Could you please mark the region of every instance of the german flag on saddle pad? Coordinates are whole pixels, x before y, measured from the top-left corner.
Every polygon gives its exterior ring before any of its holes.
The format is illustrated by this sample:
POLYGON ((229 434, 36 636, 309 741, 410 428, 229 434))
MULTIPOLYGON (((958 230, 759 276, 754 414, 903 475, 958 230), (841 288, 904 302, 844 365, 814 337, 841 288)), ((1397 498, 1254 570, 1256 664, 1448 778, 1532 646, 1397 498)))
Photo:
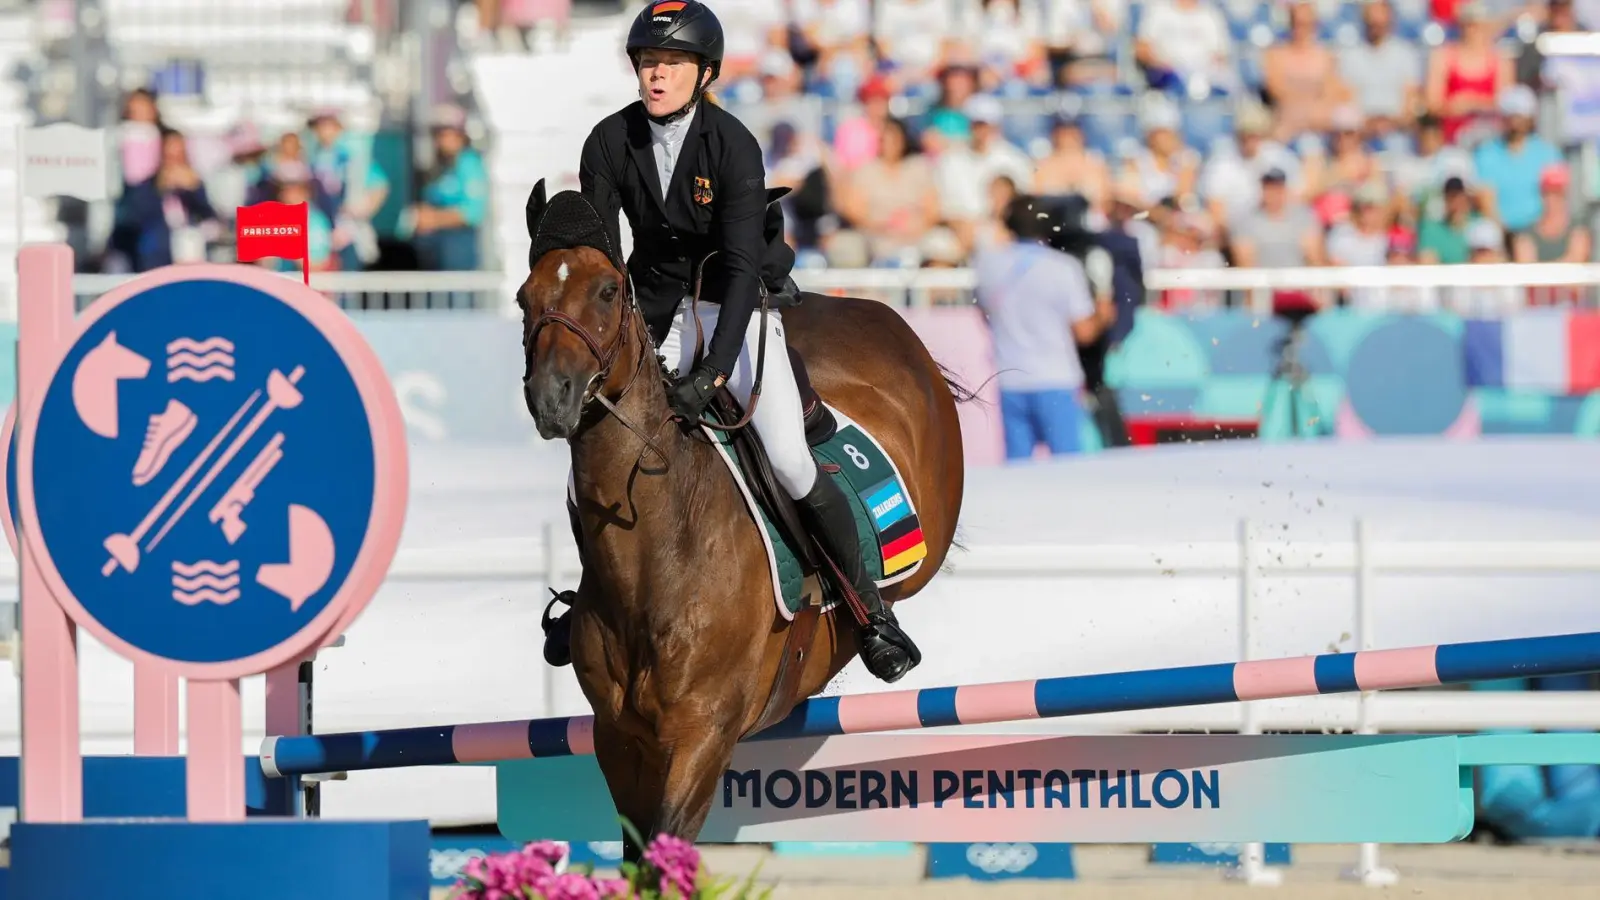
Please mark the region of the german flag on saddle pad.
POLYGON ((863 493, 863 499, 869 511, 882 553, 884 578, 892 577, 925 557, 927 550, 919 520, 908 501, 898 477, 892 476, 863 493))

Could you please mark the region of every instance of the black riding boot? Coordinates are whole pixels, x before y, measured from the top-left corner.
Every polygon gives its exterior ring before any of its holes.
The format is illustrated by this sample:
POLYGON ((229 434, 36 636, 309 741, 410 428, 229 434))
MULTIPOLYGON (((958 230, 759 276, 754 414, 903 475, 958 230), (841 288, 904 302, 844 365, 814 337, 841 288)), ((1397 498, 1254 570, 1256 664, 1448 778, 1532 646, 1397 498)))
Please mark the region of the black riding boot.
POLYGON ((921 654, 917 647, 899 626, 896 617, 884 603, 876 586, 867 575, 861 555, 855 518, 847 498, 831 477, 819 468, 816 483, 807 496, 797 501, 810 529, 821 541, 827 554, 834 560, 865 606, 867 623, 860 631, 861 657, 867 669, 881 680, 892 684, 921 662, 921 654))
MULTIPOLYGON (((542 617, 541 626, 545 634, 543 653, 546 662, 553 667, 562 667, 571 664, 570 644, 571 624, 571 611, 553 618, 551 611, 558 603, 571 607, 576 598, 576 591, 568 590, 557 593, 552 587, 551 592, 554 596, 545 609, 542 617)), ((581 565, 583 557, 582 546, 582 532, 576 508, 569 500, 567 506, 572 532, 579 551, 581 565)))

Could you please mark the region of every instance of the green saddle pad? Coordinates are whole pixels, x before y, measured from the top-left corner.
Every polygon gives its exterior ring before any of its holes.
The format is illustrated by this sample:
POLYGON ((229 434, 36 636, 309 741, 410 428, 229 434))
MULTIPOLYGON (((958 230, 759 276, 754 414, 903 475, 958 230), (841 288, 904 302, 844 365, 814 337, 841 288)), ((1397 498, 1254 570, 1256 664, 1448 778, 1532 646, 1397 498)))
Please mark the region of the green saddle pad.
MULTIPOLYGON (((876 439, 860 425, 830 406, 839 425, 836 434, 822 445, 811 448, 815 457, 839 470, 831 475, 849 500, 855 516, 862 555, 868 574, 881 587, 903 580, 918 570, 927 553, 921 525, 900 473, 876 439)), ((794 548, 789 545, 766 511, 753 502, 746 477, 733 450, 729 433, 702 426, 719 450, 733 475, 743 483, 747 505, 765 533, 770 565, 775 576, 777 598, 787 618, 802 608, 804 572, 794 548)), ((840 600, 826 579, 824 610, 840 600)))

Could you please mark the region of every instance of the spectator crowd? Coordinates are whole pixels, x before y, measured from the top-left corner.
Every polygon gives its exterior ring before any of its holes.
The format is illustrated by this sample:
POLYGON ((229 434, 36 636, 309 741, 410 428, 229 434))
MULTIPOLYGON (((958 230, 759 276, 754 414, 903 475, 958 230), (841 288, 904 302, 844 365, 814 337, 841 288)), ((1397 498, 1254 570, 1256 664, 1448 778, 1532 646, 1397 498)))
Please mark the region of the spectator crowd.
MULTIPOLYGON (((1128 333, 1138 304, 1184 309, 1226 303, 1228 294, 1201 288, 1145 294, 1144 274, 1151 270, 1589 261, 1595 258, 1585 199, 1591 190, 1549 101, 1565 72, 1540 56, 1538 34, 1587 31, 1600 8, 1585 0, 819 0, 715 0, 729 43, 719 96, 764 140, 769 183, 794 189, 782 202, 801 265, 838 268, 970 266, 993 341, 1008 457, 1075 452, 1096 432, 1104 445, 1127 444, 1114 392, 1104 384, 1104 360, 1128 333)), ((1274 307, 1297 320, 1331 301, 1367 307, 1421 308, 1438 300, 1431 291, 1359 288, 1344 292, 1275 290, 1274 307)), ((1571 300, 1573 290, 1486 288, 1453 293, 1451 304, 1571 300)))
MULTIPOLYGON (((785 213, 804 264, 847 268, 963 265, 1006 233, 1002 215, 1011 195, 1083 198, 1091 228, 1133 213, 1143 267, 1164 269, 1524 261, 1590 261, 1593 245, 1573 172, 1558 142, 1541 135, 1542 98, 1551 94, 1551 77, 1531 39, 1536 33, 1585 30, 1573 1, 1395 0, 1265 3, 1252 0, 921 0, 720 0, 715 6, 729 35, 722 99, 761 133, 769 154, 769 180, 794 188, 785 213)), ((1166 292, 1159 302, 1176 307, 1219 299, 1206 291, 1166 292)))
MULTIPOLYGON (((1071 453, 1092 430, 1107 444, 1126 443, 1113 392, 1103 383, 1105 357, 1130 333, 1138 304, 1185 309, 1223 304, 1229 295, 1202 287, 1146 295, 1143 276, 1152 270, 1590 261, 1596 258, 1587 202, 1597 185, 1552 99, 1571 71, 1540 55, 1539 34, 1585 32, 1600 22, 1597 0, 723 0, 710 0, 727 38, 716 98, 755 130, 766 153, 767 184, 792 190, 781 202, 799 265, 809 267, 971 267, 995 343, 1009 454, 1028 456, 1037 442, 1071 453)), ((443 108, 431 122, 433 158, 412 189, 373 163, 370 146, 348 139, 337 110, 313 110, 301 126, 273 136, 243 122, 216 148, 165 126, 152 95, 140 90, 128 96, 119 137, 123 186, 103 264, 107 271, 142 271, 171 262, 231 256, 233 208, 268 200, 309 204, 312 270, 391 268, 384 245, 402 241, 421 269, 476 270, 489 193, 483 160, 469 142, 461 109, 443 108), (398 225, 380 239, 373 220, 397 192, 405 198, 398 225)), ((1311 310, 1334 300, 1365 307, 1416 308, 1432 302, 1432 292, 1359 288, 1340 293, 1277 291, 1274 304, 1311 310)), ((539 5, 482 1, 476 11, 486 40, 539 5)), ((1569 302, 1578 289, 1545 288, 1516 295, 1537 302, 1569 302)), ((1454 298, 1503 306, 1503 287, 1454 298)))
MULTIPOLYGON (((126 95, 116 136, 116 159, 122 186, 114 202, 113 223, 98 267, 105 272, 141 272, 172 263, 233 260, 235 209, 268 201, 308 205, 309 268, 313 271, 360 271, 377 267, 461 271, 479 270, 480 229, 486 220, 490 187, 484 161, 468 139, 465 111, 450 104, 437 109, 428 123, 432 138, 431 164, 399 196, 407 198, 390 233, 381 238, 373 222, 397 188, 373 156, 370 140, 354 140, 346 131, 338 109, 313 110, 302 126, 267 135, 254 122, 240 122, 219 139, 194 138, 164 123, 155 93, 141 88, 126 95)), ((297 271, 300 261, 269 259, 262 264, 297 271)))

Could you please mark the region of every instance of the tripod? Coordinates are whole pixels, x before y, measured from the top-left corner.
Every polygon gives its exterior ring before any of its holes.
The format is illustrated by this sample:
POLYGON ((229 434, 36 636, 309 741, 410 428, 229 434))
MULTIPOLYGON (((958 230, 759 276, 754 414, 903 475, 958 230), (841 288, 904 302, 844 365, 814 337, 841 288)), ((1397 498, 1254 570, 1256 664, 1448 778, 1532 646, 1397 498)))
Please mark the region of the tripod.
POLYGON ((1261 417, 1262 424, 1270 422, 1280 384, 1284 389, 1289 402, 1290 430, 1291 437, 1316 437, 1324 434, 1322 416, 1313 392, 1306 389, 1311 375, 1300 360, 1300 352, 1306 337, 1305 321, 1314 313, 1311 309, 1294 309, 1279 311, 1289 324, 1288 332, 1276 348, 1278 357, 1273 374, 1266 388, 1261 417), (1302 405, 1311 418, 1308 422, 1301 414, 1302 405))

